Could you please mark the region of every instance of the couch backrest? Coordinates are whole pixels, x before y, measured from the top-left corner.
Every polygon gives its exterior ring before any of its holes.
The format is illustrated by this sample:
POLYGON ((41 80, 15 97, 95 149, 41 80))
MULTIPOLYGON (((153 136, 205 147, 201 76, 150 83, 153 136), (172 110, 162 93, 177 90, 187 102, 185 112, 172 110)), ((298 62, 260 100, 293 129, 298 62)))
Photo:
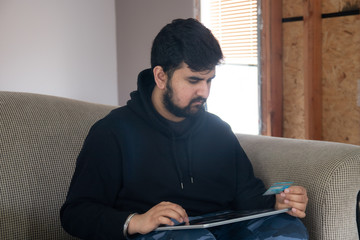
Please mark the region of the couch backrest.
POLYGON ((77 156, 90 127, 98 120, 110 112, 115 107, 89 103, 51 96, 25 93, 0 92, 0 239, 72 239, 61 227, 59 215, 59 210, 65 199, 68 188, 74 169, 77 156))

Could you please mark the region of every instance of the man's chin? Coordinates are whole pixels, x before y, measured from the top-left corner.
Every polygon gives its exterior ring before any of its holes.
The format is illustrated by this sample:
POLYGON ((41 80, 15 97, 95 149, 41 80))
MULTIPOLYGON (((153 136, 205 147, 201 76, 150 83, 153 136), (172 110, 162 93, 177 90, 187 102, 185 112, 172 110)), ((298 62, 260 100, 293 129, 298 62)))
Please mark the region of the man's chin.
POLYGON ((189 112, 189 115, 194 115, 198 113, 202 108, 203 110, 203 105, 194 105, 196 106, 192 106, 189 112))
POLYGON ((204 109, 204 105, 202 104, 192 104, 186 108, 180 109, 182 108, 167 108, 169 112, 170 112, 174 115, 178 117, 185 118, 193 116, 197 114, 200 110, 204 109))

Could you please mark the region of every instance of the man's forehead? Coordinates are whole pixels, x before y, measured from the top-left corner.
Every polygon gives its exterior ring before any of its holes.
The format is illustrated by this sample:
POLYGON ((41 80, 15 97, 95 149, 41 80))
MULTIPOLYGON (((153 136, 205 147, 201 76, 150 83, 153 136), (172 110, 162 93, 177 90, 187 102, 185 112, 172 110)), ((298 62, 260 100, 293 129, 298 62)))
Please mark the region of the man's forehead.
POLYGON ((191 68, 185 63, 184 62, 181 68, 184 69, 189 70, 189 72, 196 74, 205 75, 212 74, 210 73, 215 73, 215 67, 211 68, 213 69, 201 70, 202 71, 195 70, 191 68))

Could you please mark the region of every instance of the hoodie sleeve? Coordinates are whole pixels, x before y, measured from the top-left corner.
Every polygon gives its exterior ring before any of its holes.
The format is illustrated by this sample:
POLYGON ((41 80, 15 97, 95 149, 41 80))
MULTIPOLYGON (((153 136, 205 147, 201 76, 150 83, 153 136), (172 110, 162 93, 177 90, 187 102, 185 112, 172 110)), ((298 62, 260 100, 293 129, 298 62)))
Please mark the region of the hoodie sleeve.
POLYGON ((127 217, 131 213, 118 211, 114 207, 117 197, 122 185, 122 161, 121 152, 114 135, 110 129, 103 127, 100 121, 92 127, 85 141, 77 160, 76 167, 70 186, 66 200, 60 211, 61 222, 64 229, 72 235, 84 239, 124 239, 123 234, 123 225, 127 217))
POLYGON ((237 190, 235 204, 235 208, 241 210, 255 209, 259 209, 274 208, 275 204, 275 196, 263 196, 262 194, 266 191, 265 187, 263 183, 260 179, 256 178, 254 174, 252 165, 245 152, 236 139, 236 150, 237 158, 236 156, 237 172, 237 190))

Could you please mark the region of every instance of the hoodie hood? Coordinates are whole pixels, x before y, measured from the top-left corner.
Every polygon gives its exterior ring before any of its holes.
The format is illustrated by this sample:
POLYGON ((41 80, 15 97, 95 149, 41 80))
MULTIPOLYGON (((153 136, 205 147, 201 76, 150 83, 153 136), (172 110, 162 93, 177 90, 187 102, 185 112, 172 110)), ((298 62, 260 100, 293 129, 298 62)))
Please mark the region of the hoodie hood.
POLYGON ((201 109, 197 114, 188 118, 183 121, 187 128, 180 132, 175 131, 170 121, 162 117, 156 110, 153 105, 151 100, 152 92, 155 86, 155 80, 151 69, 146 69, 139 73, 137 85, 138 89, 130 94, 131 99, 127 102, 127 106, 154 128, 169 138, 171 142, 171 148, 173 160, 178 174, 181 188, 184 188, 184 175, 190 176, 190 180, 193 184, 194 178, 192 172, 192 139, 193 137, 203 124, 205 120, 205 110, 201 109), (185 150, 186 152, 186 157, 188 161, 188 170, 187 174, 184 174, 180 166, 180 161, 184 161, 178 157, 179 153, 182 149, 176 144, 180 140, 185 140, 186 144, 185 150))

